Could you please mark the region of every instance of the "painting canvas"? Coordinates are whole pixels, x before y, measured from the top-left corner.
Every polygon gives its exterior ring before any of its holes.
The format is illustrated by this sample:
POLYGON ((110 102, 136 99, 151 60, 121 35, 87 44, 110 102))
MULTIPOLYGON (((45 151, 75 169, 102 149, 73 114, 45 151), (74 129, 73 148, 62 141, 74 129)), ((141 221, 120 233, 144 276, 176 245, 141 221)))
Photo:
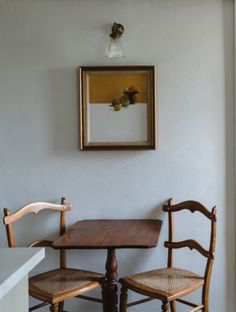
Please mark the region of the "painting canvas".
POLYGON ((154 66, 117 66, 115 67, 80 67, 80 74, 81 96, 80 100, 81 142, 81 149, 131 149, 138 148, 155 149, 155 108, 154 75, 154 66))

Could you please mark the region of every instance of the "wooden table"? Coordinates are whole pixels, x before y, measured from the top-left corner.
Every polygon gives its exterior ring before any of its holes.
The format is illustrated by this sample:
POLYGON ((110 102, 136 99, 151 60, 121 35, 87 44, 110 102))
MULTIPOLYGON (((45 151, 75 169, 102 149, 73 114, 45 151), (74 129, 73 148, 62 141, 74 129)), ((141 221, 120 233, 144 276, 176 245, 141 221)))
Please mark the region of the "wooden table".
POLYGON ((106 270, 105 279, 102 292, 103 300, 103 312, 117 312, 117 304, 118 300, 117 293, 117 283, 118 273, 117 271, 116 248, 151 248, 157 245, 162 222, 161 220, 84 220, 77 222, 67 230, 65 234, 58 238, 53 244, 54 248, 63 249, 107 249, 106 270))

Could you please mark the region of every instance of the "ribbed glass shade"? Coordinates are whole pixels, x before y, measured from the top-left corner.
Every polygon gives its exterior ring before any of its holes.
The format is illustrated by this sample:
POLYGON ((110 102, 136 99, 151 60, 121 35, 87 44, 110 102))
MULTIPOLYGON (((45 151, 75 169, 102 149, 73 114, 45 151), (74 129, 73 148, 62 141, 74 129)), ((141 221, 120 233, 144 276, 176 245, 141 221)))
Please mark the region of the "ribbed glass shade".
POLYGON ((113 39, 111 38, 107 47, 105 54, 107 57, 112 58, 124 57, 125 56, 124 51, 122 40, 121 38, 115 39, 113 39))

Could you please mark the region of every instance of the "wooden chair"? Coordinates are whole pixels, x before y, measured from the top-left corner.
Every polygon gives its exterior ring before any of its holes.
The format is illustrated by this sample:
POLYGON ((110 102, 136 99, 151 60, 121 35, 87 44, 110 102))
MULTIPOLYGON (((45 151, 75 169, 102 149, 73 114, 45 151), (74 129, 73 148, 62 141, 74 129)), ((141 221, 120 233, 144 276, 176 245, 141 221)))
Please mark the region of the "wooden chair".
POLYGON ((174 205, 173 206, 170 198, 167 205, 164 205, 163 210, 168 213, 169 231, 169 241, 165 242, 164 246, 168 248, 168 257, 167 268, 163 268, 127 276, 119 280, 122 286, 121 290, 120 305, 120 312, 126 312, 127 307, 129 307, 152 300, 157 299, 162 301, 162 311, 169 311, 176 312, 176 301, 189 306, 192 307, 191 312, 195 312, 201 310, 205 312, 209 312, 209 301, 208 303, 209 293, 210 281, 214 257, 216 238, 216 210, 215 206, 210 212, 201 204, 195 201, 187 201, 174 205), (196 241, 191 239, 178 242, 173 242, 174 232, 173 213, 186 209, 192 212, 198 211, 210 220, 211 224, 211 228, 209 250, 205 249, 196 241), (177 248, 182 248, 184 247, 194 249, 207 259, 204 276, 201 276, 193 272, 178 268, 173 266, 173 257, 172 250, 177 248), (191 293, 202 287, 202 304, 196 304, 182 299, 182 297, 191 293), (149 298, 147 298, 127 304, 127 291, 128 289, 146 296, 149 298))
MULTIPOLYGON (((83 294, 100 286, 103 275, 98 273, 75 269, 66 268, 66 250, 60 250, 60 267, 54 270, 48 271, 34 276, 29 279, 29 294, 33 297, 44 302, 30 308, 29 311, 33 311, 46 305, 50 304, 50 311, 55 312, 63 312, 64 300, 76 297, 83 299, 102 303, 101 299, 85 296, 83 294)), ((13 223, 30 213, 34 213, 36 214, 41 211, 46 209, 57 212, 60 212, 60 235, 64 234, 65 230, 65 212, 71 209, 71 205, 66 202, 65 198, 61 198, 61 205, 43 202, 34 202, 23 207, 14 213, 10 213, 9 209, 5 208, 4 211, 4 223, 6 227, 7 238, 9 247, 16 247, 15 237, 14 236, 13 223)), ((53 242, 48 240, 38 240, 27 247, 51 247, 53 242)))

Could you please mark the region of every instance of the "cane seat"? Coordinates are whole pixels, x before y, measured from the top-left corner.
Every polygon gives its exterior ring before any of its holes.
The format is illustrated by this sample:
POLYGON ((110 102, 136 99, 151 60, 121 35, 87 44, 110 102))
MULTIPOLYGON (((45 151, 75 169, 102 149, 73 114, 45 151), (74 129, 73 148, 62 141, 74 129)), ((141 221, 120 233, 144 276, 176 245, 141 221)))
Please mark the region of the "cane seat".
POLYGON ((36 298, 40 299, 44 298, 45 301, 50 301, 54 303, 60 302, 61 297, 67 297, 65 293, 70 292, 70 298, 73 291, 75 296, 93 289, 99 287, 99 282, 104 275, 97 273, 89 271, 80 270, 67 268, 61 268, 59 269, 53 270, 42 273, 32 277, 29 280, 29 291, 30 295, 36 298))
POLYGON ((186 292, 188 289, 192 289, 193 287, 200 288, 204 283, 204 278, 197 274, 187 270, 171 267, 173 268, 163 268, 131 275, 128 276, 122 279, 122 284, 126 286, 131 289, 140 289, 144 293, 152 294, 152 296, 161 299, 165 300, 170 301, 170 299, 180 295, 182 291, 186 292))

